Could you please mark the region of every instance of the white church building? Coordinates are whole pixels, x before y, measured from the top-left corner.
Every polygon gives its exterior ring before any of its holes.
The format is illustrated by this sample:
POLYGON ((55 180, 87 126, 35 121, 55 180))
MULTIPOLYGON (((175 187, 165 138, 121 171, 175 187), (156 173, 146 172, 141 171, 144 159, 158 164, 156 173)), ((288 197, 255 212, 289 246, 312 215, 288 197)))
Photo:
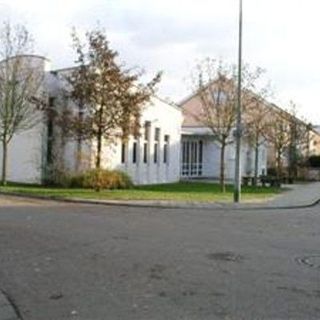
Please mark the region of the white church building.
MULTIPOLYGON (((137 138, 130 137, 125 144, 119 139, 109 144, 104 144, 102 158, 102 168, 121 170, 129 174, 135 184, 150 184, 175 182, 182 179, 199 178, 208 178, 213 179, 219 177, 220 160, 219 146, 214 140, 208 129, 203 127, 187 116, 185 109, 192 108, 195 97, 186 100, 179 106, 165 101, 157 97, 153 97, 149 103, 144 107, 141 119, 141 132, 137 138)), ((40 184, 45 181, 48 165, 52 151, 51 139, 58 134, 51 126, 44 116, 43 120, 31 129, 14 136, 8 147, 8 170, 7 177, 8 181, 40 184)), ((39 56, 26 56, 26 59, 34 59, 33 65, 43 72, 44 80, 42 89, 45 93, 53 107, 61 99, 65 98, 66 89, 66 81, 65 76, 69 69, 57 70, 50 70, 50 63, 46 58, 39 56)), ((59 152, 59 156, 64 163, 64 168, 71 172, 76 172, 77 142, 66 140, 59 152)), ((242 175, 253 175, 254 156, 253 149, 248 145, 244 143, 242 153, 242 175)), ((235 155, 235 148, 232 144, 227 147, 226 162, 226 178, 231 181, 234 175, 235 155)), ((85 168, 94 167, 94 143, 86 143, 83 147, 87 155, 85 168)), ((266 170, 267 160, 265 147, 261 149, 259 163, 259 174, 266 170)), ((72 100, 67 102, 72 108, 72 100)))

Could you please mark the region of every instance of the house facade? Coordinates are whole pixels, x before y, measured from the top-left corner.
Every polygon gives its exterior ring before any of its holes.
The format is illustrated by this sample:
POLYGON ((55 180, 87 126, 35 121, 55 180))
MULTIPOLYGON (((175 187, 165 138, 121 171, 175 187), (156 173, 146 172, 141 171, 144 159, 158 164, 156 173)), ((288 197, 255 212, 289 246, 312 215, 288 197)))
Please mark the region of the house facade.
MULTIPOLYGON (((178 181, 182 179, 192 179, 201 178, 218 179, 220 172, 220 146, 215 139, 211 131, 196 120, 192 115, 199 112, 199 101, 196 95, 185 100, 178 106, 167 102, 157 97, 152 97, 151 101, 144 106, 141 119, 141 131, 137 137, 130 136, 125 142, 116 137, 112 143, 104 141, 102 153, 102 168, 121 170, 129 174, 135 184, 144 184, 167 183, 178 181)), ((95 145, 94 141, 81 142, 80 148, 78 142, 64 136, 63 129, 54 127, 47 117, 43 116, 41 120, 32 129, 15 135, 9 146, 8 165, 8 181, 35 183, 43 183, 46 179, 49 169, 54 166, 60 170, 74 173, 80 170, 94 168, 95 160, 95 145)), ((49 61, 44 57, 28 55, 27 59, 33 59, 33 65, 43 73, 43 83, 42 87, 43 95, 48 99, 50 108, 75 108, 76 106, 69 98, 69 85, 66 78, 72 69, 51 70, 49 61)), ((241 156, 241 172, 243 176, 254 176, 254 151, 248 142, 243 140, 241 156)), ((226 180, 232 181, 234 177, 235 165, 235 145, 233 141, 226 147, 225 162, 225 172, 226 180)), ((267 165, 266 146, 262 143, 259 150, 258 175, 266 173, 267 165)), ((235 139, 231 135, 230 142, 235 139)))
MULTIPOLYGON (((202 111, 201 101, 198 95, 192 95, 180 103, 180 107, 183 113, 183 122, 181 136, 181 177, 185 179, 194 178, 201 178, 218 179, 220 174, 220 154, 221 146, 215 139, 211 130, 207 128, 197 119, 196 115, 199 115, 202 111)), ((254 148, 243 138, 241 150, 241 176, 254 176, 255 154, 254 148)), ((235 143, 234 134, 235 130, 232 130, 231 136, 227 139, 231 142, 227 145, 225 152, 225 179, 233 182, 235 174, 235 143)), ((258 152, 259 157, 258 162, 258 175, 265 174, 267 169, 267 149, 266 144, 261 143, 258 152)))
MULTIPOLYGON (((180 145, 182 118, 181 110, 176 106, 154 96, 143 108, 141 123, 141 133, 135 138, 131 136, 124 143, 120 138, 116 138, 111 142, 103 141, 102 160, 101 167, 106 168, 124 171, 130 175, 134 183, 141 184, 168 183, 180 180, 180 145)), ((81 142, 81 154, 80 156, 78 142, 64 136, 63 128, 58 128, 43 114, 38 123, 31 129, 15 135, 8 148, 8 166, 7 177, 8 181, 31 183, 41 183, 45 181, 50 167, 73 173, 80 169, 94 168, 96 147, 94 141, 81 142)), ((38 56, 26 56, 26 59, 33 59, 33 64, 43 75, 42 95, 48 99, 49 107, 53 109, 70 108, 75 108, 74 104, 69 98, 68 82, 66 78, 71 69, 55 70, 50 70, 49 62, 46 58, 38 56)))

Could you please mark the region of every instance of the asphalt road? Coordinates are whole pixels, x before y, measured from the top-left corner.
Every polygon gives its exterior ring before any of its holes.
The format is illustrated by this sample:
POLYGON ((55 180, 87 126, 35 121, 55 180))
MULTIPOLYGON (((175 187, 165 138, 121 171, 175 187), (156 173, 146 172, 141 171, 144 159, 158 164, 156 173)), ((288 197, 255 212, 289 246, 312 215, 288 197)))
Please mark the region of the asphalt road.
POLYGON ((24 320, 57 320, 70 319, 93 320, 147 320, 278 319, 320 319, 320 207, 303 210, 231 211, 216 210, 185 210, 92 206, 33 201, 5 200, 0 198, 0 289, 4 290, 19 310, 24 320))

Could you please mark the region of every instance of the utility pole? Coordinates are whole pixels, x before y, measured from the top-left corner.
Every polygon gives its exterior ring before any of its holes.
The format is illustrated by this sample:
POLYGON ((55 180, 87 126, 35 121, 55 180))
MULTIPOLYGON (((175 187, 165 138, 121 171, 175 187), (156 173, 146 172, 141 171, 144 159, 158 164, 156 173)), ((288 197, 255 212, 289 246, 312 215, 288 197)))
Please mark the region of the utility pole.
POLYGON ((236 131, 236 147, 235 170, 234 193, 234 202, 239 203, 241 198, 241 147, 242 125, 242 113, 241 109, 242 109, 241 103, 242 81, 242 29, 243 19, 242 0, 239 0, 239 37, 238 66, 238 76, 237 99, 237 108, 236 131))

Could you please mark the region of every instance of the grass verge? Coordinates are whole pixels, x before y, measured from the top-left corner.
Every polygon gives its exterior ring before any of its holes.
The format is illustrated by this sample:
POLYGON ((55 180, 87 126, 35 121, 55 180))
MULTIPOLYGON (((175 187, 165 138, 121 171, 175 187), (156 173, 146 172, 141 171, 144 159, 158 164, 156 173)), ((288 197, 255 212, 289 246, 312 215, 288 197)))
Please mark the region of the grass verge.
MULTIPOLYGON (((101 200, 158 200, 196 202, 231 202, 233 198, 233 187, 229 185, 226 188, 226 193, 221 193, 219 185, 214 183, 185 182, 156 185, 137 186, 131 189, 119 190, 103 190, 99 192, 89 189, 63 188, 38 186, 34 185, 18 184, 12 184, 0 187, 0 192, 11 192, 25 195, 42 196, 60 198, 75 198, 101 200)), ((248 202, 263 201, 271 198, 283 191, 279 188, 263 187, 242 187, 242 197, 243 201, 248 202)))

